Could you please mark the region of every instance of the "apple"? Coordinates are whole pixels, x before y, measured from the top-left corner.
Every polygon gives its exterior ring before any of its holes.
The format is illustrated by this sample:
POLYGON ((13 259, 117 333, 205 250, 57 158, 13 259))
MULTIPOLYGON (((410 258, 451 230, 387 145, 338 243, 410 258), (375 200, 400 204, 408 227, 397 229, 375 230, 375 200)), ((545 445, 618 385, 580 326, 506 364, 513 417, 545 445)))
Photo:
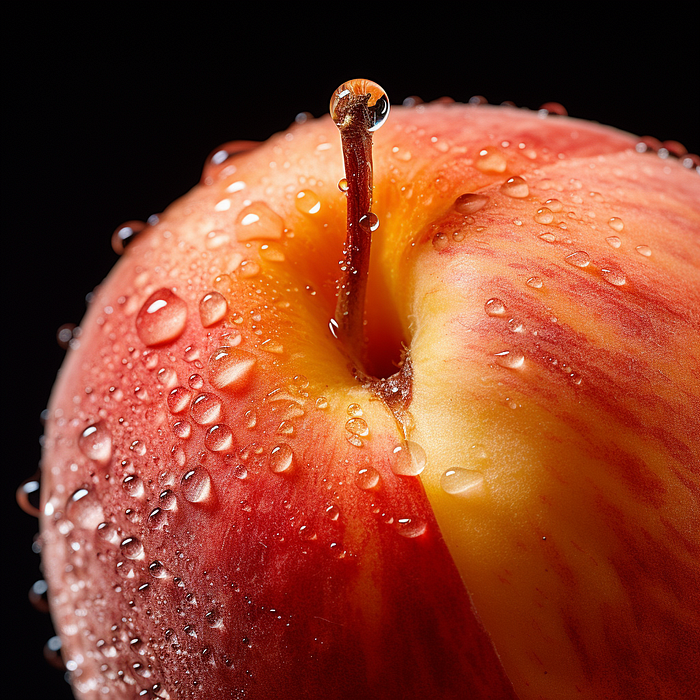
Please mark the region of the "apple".
POLYGON ((230 143, 209 158, 200 184, 142 230, 117 232, 124 256, 95 294, 79 339, 61 371, 48 410, 41 490, 42 553, 52 612, 78 698, 690 698, 699 667, 698 562, 700 184, 692 157, 662 158, 629 134, 588 122, 508 107, 438 103, 389 110, 378 85, 352 82, 366 124, 345 115, 337 93, 330 117, 293 125, 264 144, 230 143))

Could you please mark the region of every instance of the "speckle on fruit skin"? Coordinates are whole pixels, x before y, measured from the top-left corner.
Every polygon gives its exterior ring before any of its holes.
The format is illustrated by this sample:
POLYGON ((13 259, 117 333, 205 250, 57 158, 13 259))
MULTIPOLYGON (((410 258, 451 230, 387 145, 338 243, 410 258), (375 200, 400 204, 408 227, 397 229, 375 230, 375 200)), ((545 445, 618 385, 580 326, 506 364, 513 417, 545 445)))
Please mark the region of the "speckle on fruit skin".
POLYGON ((571 122, 507 109, 452 105, 396 110, 376 137, 377 260, 387 267, 367 292, 392 303, 368 305, 367 332, 371 341, 391 337, 377 366, 394 366, 402 340, 408 347, 401 373, 374 382, 353 372, 328 328, 345 223, 338 139, 330 119, 300 125, 243 157, 213 154, 200 188, 187 195, 129 243, 119 266, 95 295, 78 348, 69 357, 49 407, 41 507, 46 572, 54 609, 78 692, 89 698, 104 686, 114 699, 159 686, 174 698, 194 678, 202 697, 245 691, 248 697, 289 697, 290 678, 301 697, 369 697, 383 683, 386 698, 439 697, 522 697, 579 687, 591 697, 643 697, 648 688, 682 692, 694 675, 693 657, 683 643, 700 639, 692 610, 698 548, 686 535, 691 529, 699 455, 688 435, 697 427, 696 394, 676 387, 692 387, 697 357, 697 247, 698 177, 680 164, 635 151, 633 137, 576 121, 579 139, 570 143, 571 122), (264 219, 242 223, 256 201, 273 212, 258 238, 245 234, 264 219), (322 206, 314 213, 294 201, 301 189, 314 192, 322 206), (397 469, 395 448, 413 442, 418 456, 397 469), (570 265, 565 257, 582 250, 590 257, 587 266, 570 265), (491 167, 477 168, 473 160, 484 150, 491 167), (661 208, 659 183, 672 183, 661 208), (608 224, 614 217, 625 221, 622 232, 608 224))

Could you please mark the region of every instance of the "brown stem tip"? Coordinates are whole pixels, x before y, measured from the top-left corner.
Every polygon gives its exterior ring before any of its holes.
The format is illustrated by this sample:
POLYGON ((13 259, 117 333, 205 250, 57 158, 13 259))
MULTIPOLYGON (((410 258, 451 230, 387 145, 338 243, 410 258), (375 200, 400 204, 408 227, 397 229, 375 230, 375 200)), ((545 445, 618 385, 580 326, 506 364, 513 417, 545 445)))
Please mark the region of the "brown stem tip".
POLYGON ((378 218, 372 212, 372 133, 386 121, 390 107, 386 92, 377 84, 369 80, 357 79, 343 83, 333 94, 330 105, 330 113, 340 132, 345 169, 347 212, 347 230, 340 284, 335 316, 335 325, 347 348, 356 361, 362 358, 364 344, 364 311, 372 232, 379 226, 378 218))

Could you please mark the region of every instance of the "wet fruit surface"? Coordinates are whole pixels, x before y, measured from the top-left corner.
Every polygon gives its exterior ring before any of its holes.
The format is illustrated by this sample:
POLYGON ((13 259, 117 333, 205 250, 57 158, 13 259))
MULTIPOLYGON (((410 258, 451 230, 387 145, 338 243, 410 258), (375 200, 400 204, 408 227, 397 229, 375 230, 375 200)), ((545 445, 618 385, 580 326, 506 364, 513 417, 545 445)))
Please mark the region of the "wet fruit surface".
POLYGON ((347 356, 328 328, 335 307, 337 262, 341 257, 344 209, 338 139, 330 119, 298 128, 236 158, 236 172, 217 171, 129 244, 119 266, 94 299, 79 348, 72 355, 49 411, 43 526, 55 614, 74 663, 75 687, 87 697, 150 690, 164 698, 219 693, 288 697, 291 677, 301 698, 315 691, 318 677, 341 674, 348 698, 385 684, 389 696, 424 696, 459 697, 466 682, 477 697, 508 697, 511 682, 521 697, 578 686, 587 695, 620 693, 637 681, 610 668, 627 663, 662 690, 662 665, 688 676, 690 665, 663 631, 686 617, 692 571, 691 522, 671 523, 670 510, 690 511, 698 457, 690 433, 697 392, 675 392, 674 386, 692 386, 696 363, 697 249, 696 174, 637 153, 629 136, 576 122, 575 146, 568 121, 549 124, 545 139, 538 116, 502 108, 432 107, 394 112, 377 136, 376 215, 381 222, 369 281, 367 331, 376 366, 390 365, 403 341, 410 349, 414 393, 406 429, 348 367, 347 356), (652 549, 664 584, 660 592, 639 580, 652 549), (669 182, 664 207, 648 199, 656 181, 669 182), (580 181, 578 159, 590 159, 590 183, 580 181), (640 653, 654 637, 658 657, 645 662, 640 653), (641 336, 654 341, 644 358, 636 351, 641 336), (615 179, 614 197, 595 196, 615 179), (651 611, 635 621, 632 609, 651 611))

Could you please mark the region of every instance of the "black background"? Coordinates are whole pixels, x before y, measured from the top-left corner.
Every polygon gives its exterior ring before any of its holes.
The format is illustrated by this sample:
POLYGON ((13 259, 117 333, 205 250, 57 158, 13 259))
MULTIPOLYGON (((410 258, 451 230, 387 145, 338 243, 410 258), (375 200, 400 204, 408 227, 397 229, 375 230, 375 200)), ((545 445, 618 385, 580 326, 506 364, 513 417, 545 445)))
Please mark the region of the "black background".
POLYGON ((384 22, 362 10, 358 16, 324 24, 323 15, 336 13, 337 4, 316 12, 312 6, 286 8, 287 18, 265 8, 257 15, 168 16, 155 19, 111 15, 101 5, 94 15, 14 15, 5 27, 6 70, 3 184, 3 386, 3 566, 1 572, 6 613, 3 638, 13 647, 5 668, 23 684, 22 697, 52 700, 72 696, 60 673, 43 662, 42 646, 52 633, 49 618, 31 608, 26 591, 40 575, 38 557, 30 551, 37 523, 14 504, 14 488, 33 473, 40 459, 41 414, 63 355, 56 341, 56 329, 65 322, 79 323, 85 309, 85 295, 102 280, 117 259, 110 246, 111 231, 127 219, 147 219, 197 183, 205 157, 217 144, 234 139, 262 140, 287 127, 302 110, 321 117, 335 88, 346 79, 365 76, 382 84, 395 104, 414 94, 427 101, 447 95, 462 102, 477 94, 496 104, 506 100, 534 109, 547 101, 561 102, 572 116, 600 121, 637 134, 681 141, 692 152, 699 152, 700 103, 697 79, 700 56, 686 17, 613 19, 541 10, 524 18, 500 8, 490 17, 425 8, 421 18, 395 16, 384 22))

